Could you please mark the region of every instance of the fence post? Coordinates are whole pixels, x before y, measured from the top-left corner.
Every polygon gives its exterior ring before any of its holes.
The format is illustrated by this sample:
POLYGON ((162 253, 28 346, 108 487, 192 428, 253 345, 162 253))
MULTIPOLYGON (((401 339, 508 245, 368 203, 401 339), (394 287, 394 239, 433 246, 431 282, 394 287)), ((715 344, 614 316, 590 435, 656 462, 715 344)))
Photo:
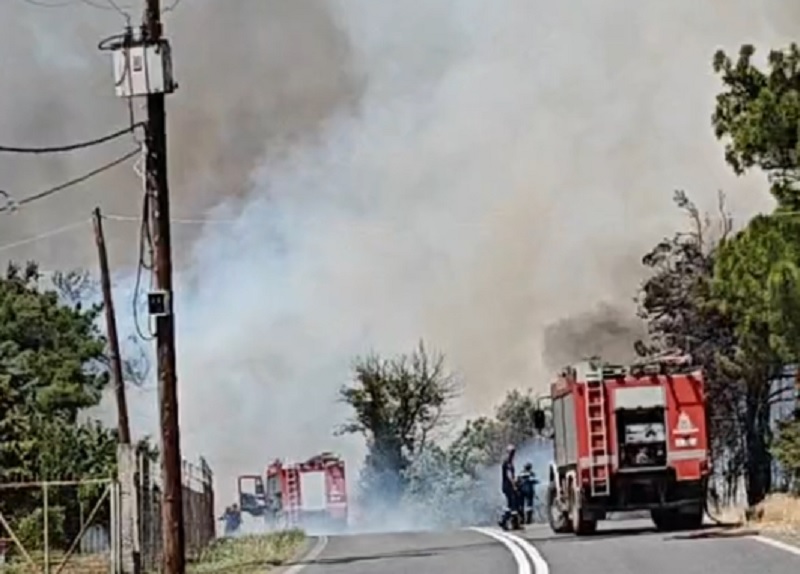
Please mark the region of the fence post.
POLYGON ((140 538, 140 561, 143 570, 149 571, 157 567, 160 554, 160 532, 158 528, 160 524, 160 512, 155 512, 158 500, 155 494, 151 476, 150 461, 146 452, 137 452, 137 467, 139 471, 136 484, 139 501, 139 520, 137 526, 140 538))
POLYGON ((117 453, 118 465, 118 506, 119 516, 116 520, 119 527, 120 569, 123 574, 140 574, 139 548, 138 513, 136 478, 136 455, 131 445, 119 444, 117 453))
POLYGON ((43 492, 43 525, 44 563, 44 574, 50 574, 49 536, 49 504, 48 483, 44 482, 42 486, 43 492))
POLYGON ((205 506, 203 510, 205 514, 203 520, 207 526, 205 535, 204 544, 210 543, 216 536, 216 520, 214 495, 213 472, 205 459, 201 457, 201 466, 203 479, 204 501, 205 506))

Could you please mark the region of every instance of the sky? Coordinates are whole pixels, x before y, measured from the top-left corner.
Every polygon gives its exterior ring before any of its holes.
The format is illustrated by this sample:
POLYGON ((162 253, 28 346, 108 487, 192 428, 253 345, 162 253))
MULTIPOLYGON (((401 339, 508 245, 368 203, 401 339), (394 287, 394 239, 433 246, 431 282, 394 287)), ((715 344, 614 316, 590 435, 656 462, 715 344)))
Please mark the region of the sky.
MULTIPOLYGON (((752 42, 762 51, 784 45, 797 36, 800 4, 786 0, 713 2, 709 0, 576 0, 567 4, 530 0, 408 0, 402 4, 354 0, 228 0, 185 0, 165 16, 180 89, 168 99, 169 157, 177 269, 178 362, 183 445, 188 456, 207 455, 224 488, 232 488, 233 477, 277 455, 301 459, 323 450, 338 450, 356 462, 363 448, 359 440, 332 437, 332 431, 348 414, 336 397, 354 357, 372 350, 388 355, 411 350, 420 338, 445 354, 464 391, 454 408, 461 417, 488 411, 511 388, 545 389, 556 361, 575 360, 595 346, 616 354, 639 333, 631 300, 643 275, 641 256, 655 243, 688 223, 672 203, 673 190, 683 188, 703 209, 714 210, 718 191, 725 190, 733 216, 740 222, 772 205, 759 174, 735 179, 710 128, 710 116, 719 84, 710 67, 714 50, 752 42)), ((95 137, 127 125, 127 107, 114 96, 109 56, 95 49, 100 38, 120 32, 125 21, 116 11, 93 8, 77 0, 62 8, 43 8, 18 0, 0 4, 0 78, 0 135, 11 145, 50 145, 95 137)), ((129 163, 78 187, 0 217, 0 259, 38 259, 46 270, 96 266, 88 215, 96 205, 117 219, 107 223, 121 326, 132 334, 131 302, 141 184, 129 163), (2 247, 73 225, 68 231, 10 248, 2 247)), ((18 198, 86 171, 136 146, 130 137, 101 148, 50 158, 0 155, 0 187, 18 198)), ((130 394, 136 433, 154 432, 156 395, 151 384, 130 394)), ((122 5, 138 20, 138 5, 130 0, 122 5)))

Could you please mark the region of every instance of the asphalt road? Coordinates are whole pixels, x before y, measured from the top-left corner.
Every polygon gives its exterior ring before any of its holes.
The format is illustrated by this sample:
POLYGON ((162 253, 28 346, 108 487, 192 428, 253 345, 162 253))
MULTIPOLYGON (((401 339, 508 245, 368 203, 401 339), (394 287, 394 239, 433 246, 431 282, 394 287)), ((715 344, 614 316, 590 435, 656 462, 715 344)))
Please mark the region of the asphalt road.
POLYGON ((476 574, 795 574, 800 573, 800 556, 749 537, 727 538, 713 537, 699 538, 684 534, 656 533, 648 521, 606 522, 595 536, 584 538, 553 535, 546 527, 536 526, 516 535, 516 540, 493 529, 470 530, 436 533, 409 533, 336 536, 314 540, 310 554, 287 569, 284 574, 476 574))
POLYGON ((513 556, 504 546, 488 536, 472 531, 456 531, 439 533, 410 533, 339 536, 329 537, 320 555, 310 560, 301 560, 297 569, 290 567, 288 574, 299 572, 303 574, 444 574, 452 572, 461 574, 484 573, 502 574, 507 572, 513 574, 518 570, 513 556))

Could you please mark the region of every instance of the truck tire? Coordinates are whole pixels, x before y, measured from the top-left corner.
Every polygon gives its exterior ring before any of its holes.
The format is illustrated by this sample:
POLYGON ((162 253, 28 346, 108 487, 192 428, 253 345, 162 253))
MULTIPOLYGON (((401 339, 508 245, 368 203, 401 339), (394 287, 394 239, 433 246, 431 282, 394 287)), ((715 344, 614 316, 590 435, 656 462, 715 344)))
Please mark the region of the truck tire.
POLYGON ((597 524, 597 520, 586 518, 583 511, 583 501, 582 490, 571 485, 570 487, 571 503, 571 514, 570 518, 572 526, 572 530, 576 535, 581 536, 590 535, 596 533, 597 524))
POLYGON ((656 527, 660 531, 671 531, 694 530, 701 528, 703 523, 703 509, 700 507, 687 512, 680 512, 675 509, 655 509, 651 511, 651 517, 656 527))
POLYGON ((651 518, 655 526, 658 531, 667 532, 676 530, 677 522, 677 514, 672 509, 653 509, 651 512, 651 518))
POLYGON ((547 491, 547 505, 548 521, 552 531, 557 534, 565 534, 570 532, 572 526, 567 513, 562 511, 557 500, 556 488, 554 484, 550 484, 547 491))
POLYGON ((702 528, 704 517, 704 509, 702 505, 698 505, 698 507, 682 512, 677 515, 677 529, 682 530, 696 530, 702 528))

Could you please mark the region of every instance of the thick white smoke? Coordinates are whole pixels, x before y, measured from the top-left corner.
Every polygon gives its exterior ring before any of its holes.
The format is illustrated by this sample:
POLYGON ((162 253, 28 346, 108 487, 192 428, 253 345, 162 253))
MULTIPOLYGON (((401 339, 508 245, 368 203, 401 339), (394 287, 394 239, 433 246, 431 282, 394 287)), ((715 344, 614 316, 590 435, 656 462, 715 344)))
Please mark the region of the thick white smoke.
MULTIPOLYGON (((383 353, 406 352, 421 335, 443 351, 466 381, 462 413, 481 412, 511 386, 544 388, 550 375, 541 358, 545 326, 601 303, 630 308, 643 252, 682 221, 671 201, 673 188, 686 187, 703 208, 713 207, 718 187, 727 190, 733 211, 744 216, 770 205, 758 178, 733 180, 710 130, 709 117, 718 85, 709 68, 713 50, 749 41, 765 47, 782 44, 796 33, 797 9, 793 0, 764 3, 684 0, 577 0, 566 4, 533 0, 411 0, 401 3, 343 0, 328 2, 329 15, 348 42, 347 66, 360 87, 356 106, 329 107, 316 135, 268 155, 252 175, 248 199, 224 202, 209 216, 238 218, 233 227, 208 226, 193 246, 188 267, 179 278, 178 343, 183 435, 186 454, 205 453, 218 472, 221 502, 232 492, 234 475, 260 469, 271 456, 303 457, 336 448, 358 461, 359 442, 334 440, 330 432, 348 413, 336 400, 336 389, 347 380, 350 357, 373 348, 383 353)), ((153 393, 133 406, 141 430, 153 427, 153 393)), ((218 82, 203 82, 201 99, 235 81, 247 87, 247 69, 218 82)), ((279 74, 274 85, 261 85, 265 98, 286 87, 279 74)), ((190 55, 177 49, 176 68, 190 55)))

